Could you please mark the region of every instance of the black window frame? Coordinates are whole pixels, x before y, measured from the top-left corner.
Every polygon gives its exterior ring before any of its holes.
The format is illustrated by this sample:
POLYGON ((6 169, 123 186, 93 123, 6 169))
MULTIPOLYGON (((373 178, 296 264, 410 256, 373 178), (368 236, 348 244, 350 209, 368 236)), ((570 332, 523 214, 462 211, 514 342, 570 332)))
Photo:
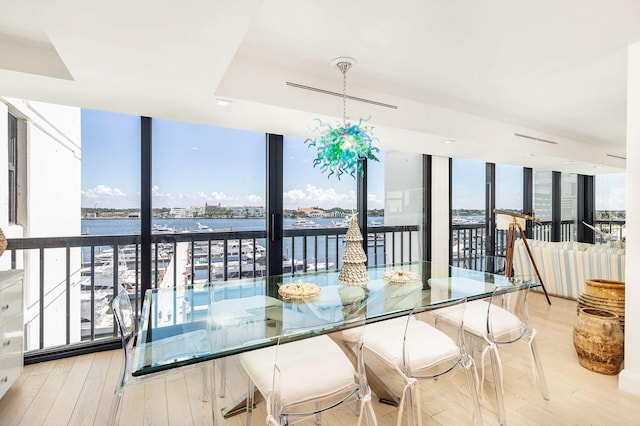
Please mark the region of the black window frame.
POLYGON ((16 224, 17 222, 18 181, 17 177, 18 171, 18 119, 10 113, 8 115, 8 222, 11 224, 16 224))

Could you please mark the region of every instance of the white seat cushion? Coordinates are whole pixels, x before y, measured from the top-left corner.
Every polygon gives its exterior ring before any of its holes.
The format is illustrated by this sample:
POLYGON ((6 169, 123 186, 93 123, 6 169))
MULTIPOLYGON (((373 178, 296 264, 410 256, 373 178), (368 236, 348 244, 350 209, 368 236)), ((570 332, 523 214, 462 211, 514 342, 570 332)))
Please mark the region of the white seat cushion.
MULTIPOLYGON (((466 331, 479 336, 487 337, 487 318, 489 303, 482 300, 475 300, 477 301, 468 302, 466 308, 464 316, 464 327, 466 331)), ((522 330, 523 324, 518 317, 506 310, 494 304, 491 307, 491 325, 495 341, 499 341, 500 337, 514 333, 518 333, 522 330)), ((435 314, 441 316, 455 322, 455 320, 451 314, 450 308, 439 309, 435 314)))
POLYGON ((339 347, 330 337, 325 335, 302 340, 280 345, 240 354, 240 361, 251 379, 263 395, 269 395, 273 389, 273 375, 276 352, 278 349, 278 365, 282 373, 280 387, 281 398, 285 406, 296 404, 309 400, 333 394, 353 387, 355 382, 354 377, 356 373, 350 361, 339 347))
MULTIPOLYGON (((454 341, 443 332, 428 324, 411 317, 407 332, 407 349, 409 357, 411 371, 416 371, 434 366, 443 361, 460 356, 460 350, 454 341)), ((368 325, 364 338, 364 346, 403 371, 403 343, 407 322, 407 318, 397 318, 390 320, 368 325)))

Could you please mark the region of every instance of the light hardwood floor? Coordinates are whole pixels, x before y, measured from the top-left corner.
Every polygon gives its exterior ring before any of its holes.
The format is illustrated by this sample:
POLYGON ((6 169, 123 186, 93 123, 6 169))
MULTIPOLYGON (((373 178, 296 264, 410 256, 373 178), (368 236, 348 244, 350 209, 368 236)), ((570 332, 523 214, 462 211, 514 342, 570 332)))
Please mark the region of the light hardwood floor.
MULTIPOLYGON (((550 394, 550 401, 544 401, 538 390, 529 380, 530 363, 526 342, 500 350, 504 366, 505 400, 508 424, 517 425, 567 425, 574 424, 605 425, 640 424, 640 398, 616 390, 618 377, 601 375, 587 370, 579 365, 572 342, 572 330, 576 317, 576 302, 552 297, 552 306, 548 306, 542 295, 534 293, 530 295, 530 312, 533 324, 538 330, 538 341, 550 394)), ((0 402, 0 425, 106 425, 121 364, 121 351, 109 351, 27 366, 21 376, 0 402)), ((123 398, 121 425, 162 424, 179 425, 212 425, 211 405, 201 401, 201 374, 199 368, 164 376, 126 391, 123 398)), ((470 402, 466 395, 465 375, 460 371, 449 378, 421 383, 422 412, 426 424, 456 425, 470 423, 470 402)), ((224 399, 216 398, 218 409, 246 390, 246 380, 236 362, 228 362, 227 394, 224 399)), ((356 425, 353 405, 323 415, 323 425, 356 425)), ((486 401, 482 402, 483 421, 486 425, 497 424, 492 385, 485 385, 486 401)), ((395 425, 397 408, 374 402, 379 425, 395 425)), ((242 414, 227 420, 220 419, 220 425, 244 425, 246 417, 242 414)), ((264 404, 260 404, 255 412, 254 425, 263 424, 264 404)))

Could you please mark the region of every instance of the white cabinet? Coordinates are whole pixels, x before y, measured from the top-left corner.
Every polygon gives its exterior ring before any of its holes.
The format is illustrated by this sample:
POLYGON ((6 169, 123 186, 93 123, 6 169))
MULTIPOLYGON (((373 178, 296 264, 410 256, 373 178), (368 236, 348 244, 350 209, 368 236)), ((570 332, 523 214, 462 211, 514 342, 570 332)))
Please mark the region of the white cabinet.
POLYGON ((23 270, 10 270, 8 271, 0 271, 0 398, 2 398, 9 388, 22 372, 23 366, 23 332, 24 328, 23 319, 23 270))

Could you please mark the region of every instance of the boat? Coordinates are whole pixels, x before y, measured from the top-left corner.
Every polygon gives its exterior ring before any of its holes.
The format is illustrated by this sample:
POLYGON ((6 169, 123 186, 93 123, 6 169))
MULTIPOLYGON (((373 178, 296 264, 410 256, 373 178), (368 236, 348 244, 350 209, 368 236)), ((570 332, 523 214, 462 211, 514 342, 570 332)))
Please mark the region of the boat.
POLYGON ((471 219, 467 218, 462 218, 459 214, 451 219, 452 224, 455 225, 466 225, 475 224, 478 222, 476 222, 471 219))
POLYGON ((343 228, 348 228, 350 225, 350 219, 348 218, 343 218, 342 220, 338 221, 332 221, 331 223, 332 227, 343 228))
POLYGON ((152 232, 161 233, 175 233, 177 229, 167 226, 169 225, 163 225, 153 224, 152 228, 152 232))
POLYGON ((316 223, 309 219, 303 218, 297 218, 292 225, 292 227, 297 228, 305 229, 316 228, 321 228, 321 225, 316 223))
MULTIPOLYGON (((257 259, 266 255, 266 248, 257 242, 254 243, 250 240, 243 240, 241 245, 238 240, 228 240, 226 250, 228 256, 246 256, 257 259)), ((211 257, 223 257, 225 248, 223 241, 219 241, 211 245, 211 257)), ((204 255, 206 256, 207 249, 204 246, 204 255)))
POLYGON ((307 271, 310 272, 327 270, 331 270, 335 269, 334 264, 333 262, 319 262, 315 263, 311 262, 307 264, 307 271))
MULTIPOLYGON (((95 318, 93 321, 95 338, 110 336, 114 335, 113 315, 109 305, 102 307, 99 309, 95 309, 95 318)), ((80 325, 81 333, 81 340, 92 340, 91 331, 91 326, 92 322, 90 318, 82 317, 80 325)))
POLYGON ((383 246, 385 241, 385 235, 381 233, 380 234, 376 233, 369 233, 368 236, 368 246, 383 246))
POLYGON ((213 232, 213 229, 209 227, 209 226, 205 224, 201 224, 200 222, 196 222, 197 226, 197 232, 213 232))
MULTIPOLYGON (((266 276, 266 257, 260 257, 255 260, 251 259, 241 261, 235 260, 227 262, 227 279, 250 278, 266 276)), ((283 257, 283 274, 299 273, 304 271, 304 262, 301 260, 283 257)), ((211 271, 211 276, 213 281, 217 281, 224 280, 224 263, 219 261, 217 262, 212 262, 211 271)), ((326 265, 322 263, 318 263, 318 269, 322 268, 326 269, 326 265)), ((329 262, 329 269, 332 269, 333 264, 329 262)), ((203 282, 207 280, 195 280, 203 282)), ((308 270, 310 265, 306 265, 308 270)))

